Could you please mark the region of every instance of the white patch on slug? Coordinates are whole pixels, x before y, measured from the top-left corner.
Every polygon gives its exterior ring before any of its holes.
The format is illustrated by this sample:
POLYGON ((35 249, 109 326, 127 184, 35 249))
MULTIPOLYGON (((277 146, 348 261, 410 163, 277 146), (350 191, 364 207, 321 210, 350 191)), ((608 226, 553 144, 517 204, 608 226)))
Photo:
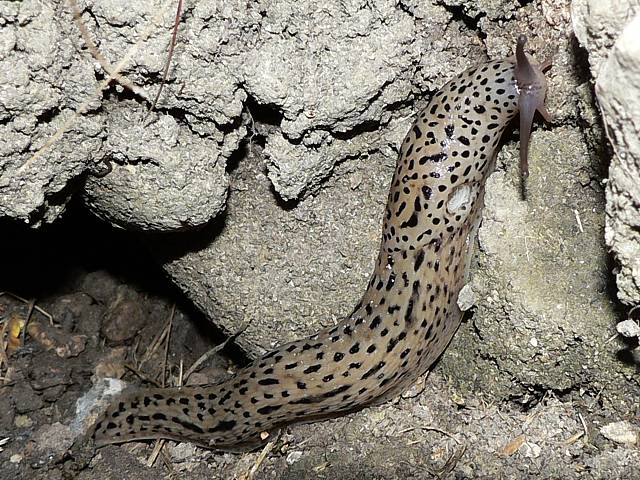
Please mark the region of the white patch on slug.
POLYGON ((447 203, 447 211, 452 214, 455 214, 459 212, 463 206, 466 206, 470 204, 472 195, 472 189, 470 185, 465 183, 457 187, 451 194, 447 203))

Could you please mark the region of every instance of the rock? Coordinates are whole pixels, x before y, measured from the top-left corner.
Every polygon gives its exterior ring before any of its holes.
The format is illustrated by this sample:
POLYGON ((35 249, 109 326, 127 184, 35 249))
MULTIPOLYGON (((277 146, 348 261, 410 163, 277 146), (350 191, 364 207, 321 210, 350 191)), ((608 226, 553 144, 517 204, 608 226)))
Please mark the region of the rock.
MULTIPOLYGON (((605 197, 601 186, 598 113, 592 104, 590 81, 576 56, 567 5, 561 2, 530 2, 523 6, 514 1, 455 2, 379 2, 363 5, 361 1, 299 2, 220 3, 207 0, 195 4, 181 26, 181 41, 165 90, 155 111, 142 123, 164 66, 166 41, 173 18, 173 9, 141 1, 126 9, 112 2, 85 1, 82 19, 105 57, 115 63, 136 44, 121 72, 133 85, 131 92, 116 84, 103 94, 94 77, 108 75, 85 48, 67 8, 57 18, 49 5, 27 0, 10 4, 3 16, 9 19, 0 39, 0 139, 0 213, 36 224, 57 218, 73 191, 82 193, 89 208, 118 227, 148 231, 192 231, 144 237, 174 282, 227 334, 248 326, 237 342, 251 356, 331 324, 348 314, 363 292, 377 252, 382 214, 399 144, 413 118, 439 86, 469 66, 512 53, 518 33, 529 32, 528 49, 540 60, 553 56, 548 104, 556 119, 552 125, 536 125, 531 142, 531 170, 525 203, 520 197, 516 145, 508 136, 498 160, 501 173, 489 180, 486 213, 471 285, 478 299, 472 328, 464 324, 438 367, 465 386, 508 398, 530 395, 530 389, 570 389, 588 384, 595 389, 625 380, 612 343, 602 345, 602 335, 616 322, 615 308, 608 294, 609 268, 602 236, 605 197), (107 161, 114 170, 101 179, 87 176, 107 161), (471 30, 468 15, 479 15, 471 30), (31 45, 34 35, 47 41, 31 45)), ((608 15, 617 26, 624 10, 585 0, 574 2, 573 25, 586 48, 604 53, 615 42, 615 28, 600 29, 582 19, 608 15)), ((621 298, 634 299, 634 233, 621 237, 614 215, 626 210, 624 224, 632 227, 635 216, 611 181, 608 210, 621 265, 621 298)), ((109 341, 126 342, 143 321, 133 303, 102 325, 109 341)), ((629 54, 603 55, 601 64, 622 65, 629 54)), ((631 143, 637 132, 621 137, 615 120, 609 123, 613 136, 631 143)), ((620 404, 631 401, 620 386, 620 404)), ((598 90, 609 91, 603 75, 598 90)))
POLYGON ((640 337, 640 326, 633 320, 629 319, 621 322, 616 325, 616 329, 619 333, 625 337, 629 338, 636 337, 640 337))
POLYGON ((519 451, 525 458, 537 458, 541 455, 542 449, 540 446, 535 443, 526 441, 522 446, 519 451))
MULTIPOLYGON (((4 393, 5 389, 2 395, 0 395, 0 411, 3 413, 0 416, 0 428, 5 432, 9 430, 14 421, 16 410, 12 398, 4 393)), ((2 450, 2 442, 0 439, 0 453, 2 450)))
POLYGON ((14 419, 14 424, 16 428, 20 429, 24 429, 29 428, 33 426, 33 421, 29 416, 25 415, 16 415, 14 419))
POLYGON ((620 266, 616 276, 619 299, 626 305, 640 304, 640 215, 638 209, 640 202, 640 127, 635 120, 640 114, 640 6, 634 1, 600 0, 574 1, 573 21, 580 43, 588 50, 592 73, 596 82, 596 93, 607 132, 607 138, 613 148, 614 153, 609 170, 606 194, 606 225, 605 236, 608 247, 612 250, 620 266))
POLYGON ((613 422, 601 427, 600 432, 607 439, 617 443, 630 445, 634 445, 638 443, 639 435, 639 429, 631 424, 627 421, 619 421, 617 422, 613 422))
POLYGON ((20 414, 36 411, 42 408, 44 404, 41 396, 35 392, 32 388, 25 384, 21 384, 14 387, 10 394, 13 403, 15 407, 16 412, 20 414))
POLYGON ((74 434, 69 427, 58 422, 48 425, 43 426, 35 432, 33 438, 35 442, 37 451, 50 455, 57 456, 62 455, 72 444, 75 438, 74 434))
POLYGON ((89 272, 81 277, 81 281, 76 287, 77 290, 86 294, 95 300, 95 301, 104 303, 115 295, 120 282, 117 281, 115 277, 104 270, 96 270, 98 271, 89 272))
POLYGON ((100 378, 122 378, 126 370, 125 365, 128 348, 124 346, 111 348, 104 357, 100 359, 95 368, 95 377, 100 378))
POLYGON ((301 459, 303 455, 303 451, 292 451, 287 454, 286 459, 287 464, 292 465, 301 459))
POLYGON ((471 286, 467 284, 461 290, 458 296, 457 302, 458 306, 463 312, 469 310, 476 304, 477 300, 476 295, 471 286))
POLYGON ((100 178, 90 176, 86 181, 84 196, 87 206, 98 216, 119 227, 132 230, 155 231, 172 231, 190 229, 203 226, 223 211, 226 200, 228 180, 225 170, 225 161, 216 142, 193 134, 188 127, 179 124, 176 119, 168 115, 158 115, 154 122, 144 122, 145 112, 126 101, 112 107, 107 122, 108 138, 103 147, 112 168, 110 173, 100 178))
POLYGON ((69 370, 58 365, 51 365, 45 362, 38 362, 33 365, 33 367, 29 377, 29 383, 34 390, 41 391, 52 388, 62 386, 68 386, 73 384, 69 370))
POLYGON ((100 151, 103 126, 102 119, 90 115, 74 120, 74 112, 84 101, 88 102, 85 110, 98 108, 94 92, 96 84, 91 57, 81 55, 71 39, 79 38, 68 30, 73 23, 67 9, 58 8, 55 4, 26 1, 3 5, 1 14, 3 21, 0 48, 0 170, 0 215, 12 217, 35 225, 55 220, 64 210, 74 188, 72 184, 93 161, 93 155, 100 151), (47 148, 56 131, 66 131, 62 141, 54 142, 56 148, 47 148), (73 122, 73 128, 64 128, 67 122, 73 122))
POLYGON ((65 358, 76 357, 84 351, 86 346, 86 336, 82 335, 70 335, 68 331, 56 328, 50 324, 43 322, 31 321, 27 327, 27 331, 30 337, 34 340, 45 350, 51 350, 55 352, 58 357, 65 358))
POLYGON ((141 306, 141 300, 139 294, 126 285, 122 285, 118 290, 117 296, 109 306, 103 320, 101 332, 107 341, 116 344, 125 342, 133 338, 146 324, 147 318, 141 306))
MULTIPOLYGON (((118 59, 135 43, 132 61, 125 62, 122 74, 136 101, 119 98, 123 88, 116 86, 112 100, 102 101, 102 90, 107 86, 96 81, 97 62, 88 49, 80 48, 84 42, 68 6, 59 1, 45 4, 26 1, 4 7, 1 16, 5 22, 0 42, 0 147, 0 215, 14 217, 34 225, 55 220, 60 214, 73 193, 85 191, 86 204, 97 214, 114 224, 137 230, 170 231, 202 226, 223 210, 227 191, 226 162, 247 132, 240 119, 245 95, 233 73, 241 59, 231 51, 232 62, 224 64, 204 58, 201 53, 212 50, 208 44, 218 36, 206 26, 210 11, 216 11, 211 1, 202 3, 190 23, 202 44, 194 45, 193 56, 184 51, 183 62, 175 62, 172 71, 184 84, 175 90, 168 85, 157 109, 179 111, 180 122, 172 115, 153 113, 146 119, 148 105, 140 100, 152 100, 157 90, 156 76, 161 74, 166 56, 164 41, 150 40, 149 36, 172 25, 174 13, 168 4, 158 11, 152 2, 141 2, 133 8, 122 9, 120 4, 108 2, 90 2, 84 5, 82 20, 105 59, 118 59), (91 173, 104 171, 108 163, 114 170, 100 180, 91 173), (142 18, 146 20, 140 37, 137 29, 142 18)), ((108 73, 100 68, 102 77, 108 73)))
POLYGON ((177 463, 189 462, 194 460, 198 453, 195 445, 187 442, 182 442, 175 444, 172 442, 168 444, 168 449, 171 460, 177 463))
POLYGON ((100 324, 100 319, 103 313, 103 307, 96 304, 93 298, 89 294, 82 292, 75 292, 68 294, 56 297, 51 301, 46 303, 46 309, 53 317, 58 325, 60 324, 67 335, 71 336, 71 333, 93 336, 99 334, 100 324))
POLYGON ((70 423, 69 427, 76 437, 80 437, 87 434, 94 426, 98 418, 117 395, 123 392, 127 385, 126 383, 118 379, 112 378, 102 378, 96 379, 92 388, 76 401, 75 410, 75 416, 70 423))

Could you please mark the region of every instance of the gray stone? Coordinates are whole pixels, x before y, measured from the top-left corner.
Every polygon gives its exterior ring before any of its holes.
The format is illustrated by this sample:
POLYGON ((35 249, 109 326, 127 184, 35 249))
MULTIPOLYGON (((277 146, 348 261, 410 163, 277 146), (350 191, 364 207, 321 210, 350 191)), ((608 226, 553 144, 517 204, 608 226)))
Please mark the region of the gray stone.
POLYGON ((636 305, 640 302, 640 126, 637 121, 640 115, 640 4, 636 1, 609 1, 582 0, 574 2, 573 15, 574 28, 580 42, 588 51, 592 74, 596 83, 596 95, 600 106, 608 140, 613 148, 606 194, 606 222, 605 237, 607 245, 615 255, 620 267, 616 274, 619 299, 625 304, 636 305))

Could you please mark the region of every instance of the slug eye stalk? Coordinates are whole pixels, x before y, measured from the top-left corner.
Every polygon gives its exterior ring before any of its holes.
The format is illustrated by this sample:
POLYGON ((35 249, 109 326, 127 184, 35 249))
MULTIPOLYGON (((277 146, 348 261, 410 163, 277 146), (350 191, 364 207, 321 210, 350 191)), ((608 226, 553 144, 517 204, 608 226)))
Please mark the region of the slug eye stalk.
POLYGON ((547 122, 552 122, 552 117, 544 104, 547 91, 547 82, 542 71, 551 66, 551 61, 547 60, 540 65, 532 64, 523 50, 527 40, 525 35, 521 35, 517 38, 515 76, 519 92, 518 104, 519 110, 520 166, 523 180, 529 177, 528 155, 530 138, 533 120, 537 110, 547 122))

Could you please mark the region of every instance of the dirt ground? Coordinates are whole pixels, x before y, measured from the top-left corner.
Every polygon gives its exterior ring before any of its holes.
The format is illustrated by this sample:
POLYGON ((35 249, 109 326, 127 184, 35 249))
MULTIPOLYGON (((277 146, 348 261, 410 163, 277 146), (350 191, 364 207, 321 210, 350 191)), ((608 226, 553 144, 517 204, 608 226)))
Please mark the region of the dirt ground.
MULTIPOLYGON (((406 394, 382 406, 331 421, 287 428, 267 451, 238 454, 212 452, 189 445, 166 441, 159 451, 154 443, 140 442, 94 450, 90 441, 82 438, 88 427, 81 420, 79 401, 102 376, 119 376, 134 384, 172 383, 208 350, 223 341, 212 325, 185 301, 147 257, 143 245, 120 232, 112 232, 74 206, 64 220, 37 233, 13 224, 3 224, 6 253, 0 309, 0 325, 11 347, 2 361, 0 396, 0 478, 78 478, 83 479, 222 478, 386 478, 640 478, 637 411, 620 412, 605 389, 600 392, 550 392, 528 404, 492 401, 480 391, 460 391, 452 379, 443 377, 438 368, 406 394), (17 324, 29 316, 25 338, 17 324), (19 294, 26 302, 7 293, 19 294)), ((226 374, 243 362, 242 353, 232 347, 206 360, 188 380, 195 383, 226 374)))

